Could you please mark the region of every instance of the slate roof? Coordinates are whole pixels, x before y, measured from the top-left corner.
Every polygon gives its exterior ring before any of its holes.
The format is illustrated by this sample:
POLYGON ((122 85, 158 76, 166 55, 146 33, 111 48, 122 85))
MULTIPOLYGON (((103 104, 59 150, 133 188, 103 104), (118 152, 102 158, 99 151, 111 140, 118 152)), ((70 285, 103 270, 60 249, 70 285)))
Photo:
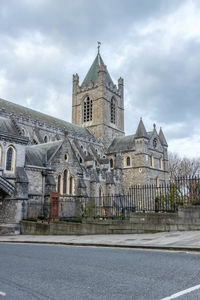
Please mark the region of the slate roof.
POLYGON ((8 181, 7 179, 2 176, 0 176, 0 186, 1 194, 2 192, 11 196, 14 195, 15 191, 15 186, 8 181))
POLYGON ((15 135, 19 136, 19 134, 16 127, 15 126, 11 119, 5 118, 0 116, 0 133, 8 134, 11 135, 15 135))
POLYGON ((49 125, 62 130, 72 132, 70 133, 75 134, 83 136, 93 137, 89 131, 85 128, 77 125, 72 124, 63 120, 59 119, 31 109, 25 107, 8 101, 4 100, 0 98, 0 109, 4 109, 3 108, 7 111, 11 113, 13 113, 19 116, 22 116, 26 118, 30 118, 33 120, 37 120, 42 123, 45 123, 49 125))
POLYGON ((46 165, 54 153, 56 152, 63 142, 64 141, 57 141, 53 142, 49 142, 49 143, 35 145, 26 147, 25 164, 26 165, 36 166, 43 167, 46 165))
MULTIPOLYGON (((91 80, 95 85, 96 79, 97 81, 99 66, 103 66, 106 67, 100 54, 98 53, 96 57, 87 74, 85 78, 82 83, 82 87, 84 83, 87 87, 89 84, 91 80)), ((113 85, 113 82, 106 68, 106 79, 107 83, 112 83, 113 85)))
POLYGON ((130 135, 128 136, 118 137, 114 139, 110 146, 109 145, 108 152, 110 153, 114 152, 123 151, 132 150, 134 148, 135 144, 135 135, 130 135))
POLYGON ((160 128, 159 134, 159 138, 162 145, 164 146, 168 146, 167 142, 166 141, 165 137, 163 133, 162 128, 160 128))
POLYGON ((138 126, 138 127, 136 131, 135 138, 145 138, 149 139, 149 137, 147 133, 144 125, 142 120, 141 118, 138 126))

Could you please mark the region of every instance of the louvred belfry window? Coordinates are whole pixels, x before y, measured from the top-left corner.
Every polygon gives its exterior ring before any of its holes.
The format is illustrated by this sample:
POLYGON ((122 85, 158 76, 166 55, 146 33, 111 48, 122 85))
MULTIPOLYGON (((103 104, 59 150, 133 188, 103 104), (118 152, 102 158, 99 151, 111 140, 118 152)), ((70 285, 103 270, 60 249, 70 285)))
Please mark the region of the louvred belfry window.
POLYGON ((111 123, 115 124, 115 120, 116 118, 115 117, 116 113, 115 100, 113 97, 111 100, 110 109, 111 123))
POLYGON ((84 122, 87 122, 92 120, 92 117, 93 103, 92 101, 88 96, 84 102, 84 122))

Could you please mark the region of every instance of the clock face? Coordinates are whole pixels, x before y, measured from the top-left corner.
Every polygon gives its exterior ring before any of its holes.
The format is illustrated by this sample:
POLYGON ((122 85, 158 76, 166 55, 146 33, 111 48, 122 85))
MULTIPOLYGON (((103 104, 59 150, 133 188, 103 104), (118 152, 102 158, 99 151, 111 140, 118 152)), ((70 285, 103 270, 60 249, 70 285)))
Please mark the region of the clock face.
POLYGON ((153 141, 153 147, 156 148, 157 146, 157 138, 154 138, 153 141))

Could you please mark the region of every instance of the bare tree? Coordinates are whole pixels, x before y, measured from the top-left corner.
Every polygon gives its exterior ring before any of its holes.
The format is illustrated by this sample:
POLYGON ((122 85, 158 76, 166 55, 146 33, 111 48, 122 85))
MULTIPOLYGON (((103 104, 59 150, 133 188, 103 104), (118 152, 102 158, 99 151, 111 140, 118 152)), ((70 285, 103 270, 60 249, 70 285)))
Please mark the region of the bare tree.
POLYGON ((197 175, 198 170, 200 170, 200 157, 196 158, 191 158, 184 157, 182 158, 176 153, 169 152, 169 157, 168 155, 169 161, 169 167, 170 179, 172 180, 176 177, 180 177, 193 176, 197 175))

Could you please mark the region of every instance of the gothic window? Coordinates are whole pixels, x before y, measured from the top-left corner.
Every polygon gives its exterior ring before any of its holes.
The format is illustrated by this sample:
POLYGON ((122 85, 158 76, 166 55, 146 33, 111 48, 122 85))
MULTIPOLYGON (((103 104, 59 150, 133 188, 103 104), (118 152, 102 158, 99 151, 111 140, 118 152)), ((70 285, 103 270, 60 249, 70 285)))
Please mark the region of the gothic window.
POLYGON ((126 165, 128 168, 131 164, 130 161, 130 157, 127 157, 126 160, 126 165))
POLYGON ((60 193, 61 191, 61 176, 59 173, 57 181, 57 192, 60 193))
POLYGON ((159 177, 156 177, 156 187, 159 187, 160 186, 160 182, 159 177))
POLYGON ((74 177, 72 176, 70 176, 70 181, 69 194, 72 195, 74 194, 74 177))
POLYGON ((116 120, 116 105, 114 97, 113 99, 112 97, 110 107, 110 111, 111 123, 115 124, 116 120))
POLYGON ((15 158, 15 151, 13 147, 11 146, 9 147, 8 148, 6 154, 6 171, 14 172, 15 158))
POLYGON ((48 139, 46 135, 44 138, 44 143, 47 143, 48 139))
POLYGON ((87 122, 92 120, 93 103, 93 101, 88 97, 87 97, 84 102, 84 122, 87 122))
POLYGON ((67 186, 68 174, 68 170, 65 169, 63 175, 63 194, 67 194, 67 186))
POLYGON ((112 169, 114 165, 113 163, 113 159, 110 159, 110 168, 112 169))
POLYGON ((65 153, 64 158, 67 163, 68 160, 68 153, 65 153))

